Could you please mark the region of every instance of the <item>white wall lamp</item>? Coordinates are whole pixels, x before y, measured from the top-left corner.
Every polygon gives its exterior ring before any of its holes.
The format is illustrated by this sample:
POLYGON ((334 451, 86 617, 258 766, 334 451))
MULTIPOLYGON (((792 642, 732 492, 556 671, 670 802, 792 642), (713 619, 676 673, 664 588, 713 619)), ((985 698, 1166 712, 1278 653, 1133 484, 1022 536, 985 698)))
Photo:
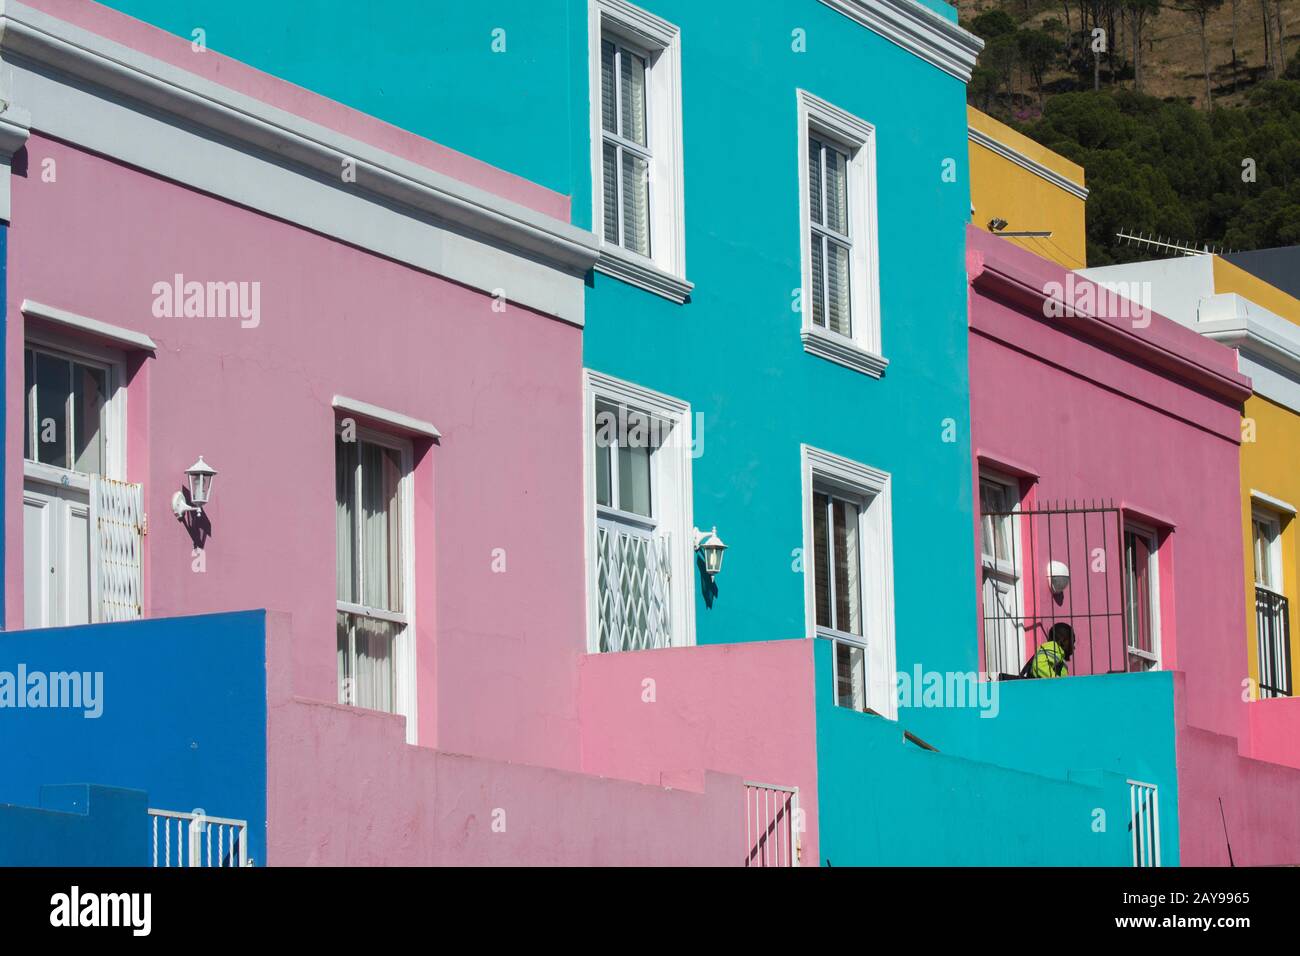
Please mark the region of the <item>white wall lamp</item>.
POLYGON ((1064 593, 1070 582, 1070 570, 1065 563, 1053 560, 1049 564, 1047 569, 1050 588, 1053 594, 1058 596, 1064 593))
POLYGON ((201 456, 185 473, 188 481, 190 496, 188 504, 183 491, 176 492, 172 500, 172 508, 174 515, 181 520, 187 512, 202 514, 203 507, 210 499, 212 481, 218 472, 207 464, 201 456))
POLYGON ((695 543, 695 549, 702 557, 705 572, 711 577, 715 576, 720 572, 723 561, 724 553, 728 546, 724 544, 717 534, 716 526, 709 532, 702 532, 698 529, 694 529, 695 543))

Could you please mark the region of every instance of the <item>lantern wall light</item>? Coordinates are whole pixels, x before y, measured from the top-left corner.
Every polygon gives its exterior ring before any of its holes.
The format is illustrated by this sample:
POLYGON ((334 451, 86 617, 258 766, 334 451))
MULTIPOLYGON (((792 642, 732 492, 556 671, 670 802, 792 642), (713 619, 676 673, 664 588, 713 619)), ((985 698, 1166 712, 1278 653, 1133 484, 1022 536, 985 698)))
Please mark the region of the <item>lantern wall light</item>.
POLYGON ((1048 566, 1048 579, 1050 588, 1053 594, 1058 596, 1064 593, 1070 582, 1070 571, 1067 565, 1060 561, 1052 560, 1048 566))
POLYGON ((196 462, 185 471, 190 493, 188 503, 183 492, 176 492, 172 500, 173 513, 178 519, 182 519, 186 513, 202 514, 204 505, 210 500, 212 482, 217 472, 200 457, 196 462))
POLYGON ((727 547, 718 536, 716 526, 709 532, 702 532, 698 529, 694 529, 695 541, 695 549, 702 557, 705 572, 712 577, 717 575, 721 570, 724 554, 727 547))

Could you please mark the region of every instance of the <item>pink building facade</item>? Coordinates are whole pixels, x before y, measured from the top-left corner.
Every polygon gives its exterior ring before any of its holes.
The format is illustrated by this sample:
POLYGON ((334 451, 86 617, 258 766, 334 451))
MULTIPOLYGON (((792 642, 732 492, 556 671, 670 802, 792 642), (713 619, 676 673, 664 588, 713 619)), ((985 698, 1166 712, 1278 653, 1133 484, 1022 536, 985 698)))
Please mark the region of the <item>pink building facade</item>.
POLYGON ((266 608, 266 862, 273 864, 440 863, 742 864, 747 848, 745 806, 757 780, 801 790, 803 847, 816 860, 816 771, 811 699, 801 721, 775 718, 801 667, 811 687, 812 650, 807 642, 705 649, 598 660, 586 655, 582 341, 584 277, 596 257, 593 236, 569 224, 568 199, 91 4, 44 0, 5 7, 3 55, 14 62, 4 121, 10 154, 5 410, 5 626, 11 630, 266 608), (217 469, 208 503, 186 488, 186 468, 200 458, 217 469), (713 655, 743 692, 730 700, 709 683, 713 655), (641 743, 629 760, 627 734, 641 743))
MULTIPOLYGON (((1238 514, 1225 503, 1238 500, 1241 404, 1251 391, 1231 351, 985 232, 968 230, 972 431, 980 519, 976 535, 982 667, 997 672, 999 659, 1021 664, 1049 639, 1053 623, 1069 623, 1077 635, 1070 680, 1090 681, 1087 675, 1155 670, 1175 671, 1175 705, 1166 725, 1134 727, 1133 738, 1173 736, 1178 768, 1177 807, 1182 864, 1227 866, 1225 827, 1238 865, 1300 863, 1295 711, 1263 710, 1248 700, 1246 647, 1238 638, 1244 611, 1239 587, 1243 560, 1238 514)), ((1086 728, 1090 715, 1076 712, 1065 718, 1086 728)))

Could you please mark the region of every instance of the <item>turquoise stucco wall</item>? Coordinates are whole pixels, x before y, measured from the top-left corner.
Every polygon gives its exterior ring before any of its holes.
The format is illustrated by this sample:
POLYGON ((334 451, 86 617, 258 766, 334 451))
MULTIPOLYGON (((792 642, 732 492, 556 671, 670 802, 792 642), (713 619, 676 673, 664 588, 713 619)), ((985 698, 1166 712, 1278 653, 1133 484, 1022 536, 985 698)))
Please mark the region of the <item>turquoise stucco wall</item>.
POLYGON ((984 717, 972 707, 900 707, 897 723, 834 705, 829 642, 816 642, 820 862, 835 865, 1132 865, 1129 778, 1158 786, 1162 865, 1179 865, 1178 802, 1174 733, 1174 674, 1167 672, 1015 682, 997 686, 996 716, 984 717), (902 738, 907 729, 939 751, 931 753, 902 738))

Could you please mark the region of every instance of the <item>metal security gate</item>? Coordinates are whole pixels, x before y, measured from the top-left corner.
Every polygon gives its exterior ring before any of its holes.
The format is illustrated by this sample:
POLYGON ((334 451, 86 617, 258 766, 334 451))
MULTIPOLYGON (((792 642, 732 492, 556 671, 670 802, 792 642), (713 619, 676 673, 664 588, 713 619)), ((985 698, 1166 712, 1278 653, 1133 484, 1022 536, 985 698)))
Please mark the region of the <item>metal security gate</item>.
POLYGON ((1070 503, 1037 508, 982 512, 982 529, 995 528, 993 547, 983 543, 985 568, 981 600, 983 669, 992 677, 1017 675, 1057 622, 1071 625, 1077 645, 1069 669, 1071 674, 1125 673, 1129 668, 1124 575, 1124 524, 1121 512, 1114 504, 1070 503), (1068 572, 1068 583, 1062 573, 1054 583, 1053 572, 1068 572))
POLYGON ((745 867, 796 867, 800 865, 800 816, 798 808, 798 788, 752 782, 745 782, 746 819, 746 850, 745 867))
POLYGON ((139 619, 142 615, 142 538, 145 520, 141 485, 92 476, 90 493, 92 605, 98 612, 97 621, 107 622, 139 619))
POLYGON ((1158 786, 1128 779, 1130 791, 1130 827, 1134 867, 1161 867, 1158 786))
POLYGON ((240 867, 253 865, 247 851, 247 821, 207 816, 200 812, 183 812, 148 809, 152 828, 152 867, 240 867))
POLYGON ((671 586, 670 535, 653 532, 609 519, 600 518, 596 530, 599 648, 601 652, 640 650, 668 647, 671 643, 671 586))

